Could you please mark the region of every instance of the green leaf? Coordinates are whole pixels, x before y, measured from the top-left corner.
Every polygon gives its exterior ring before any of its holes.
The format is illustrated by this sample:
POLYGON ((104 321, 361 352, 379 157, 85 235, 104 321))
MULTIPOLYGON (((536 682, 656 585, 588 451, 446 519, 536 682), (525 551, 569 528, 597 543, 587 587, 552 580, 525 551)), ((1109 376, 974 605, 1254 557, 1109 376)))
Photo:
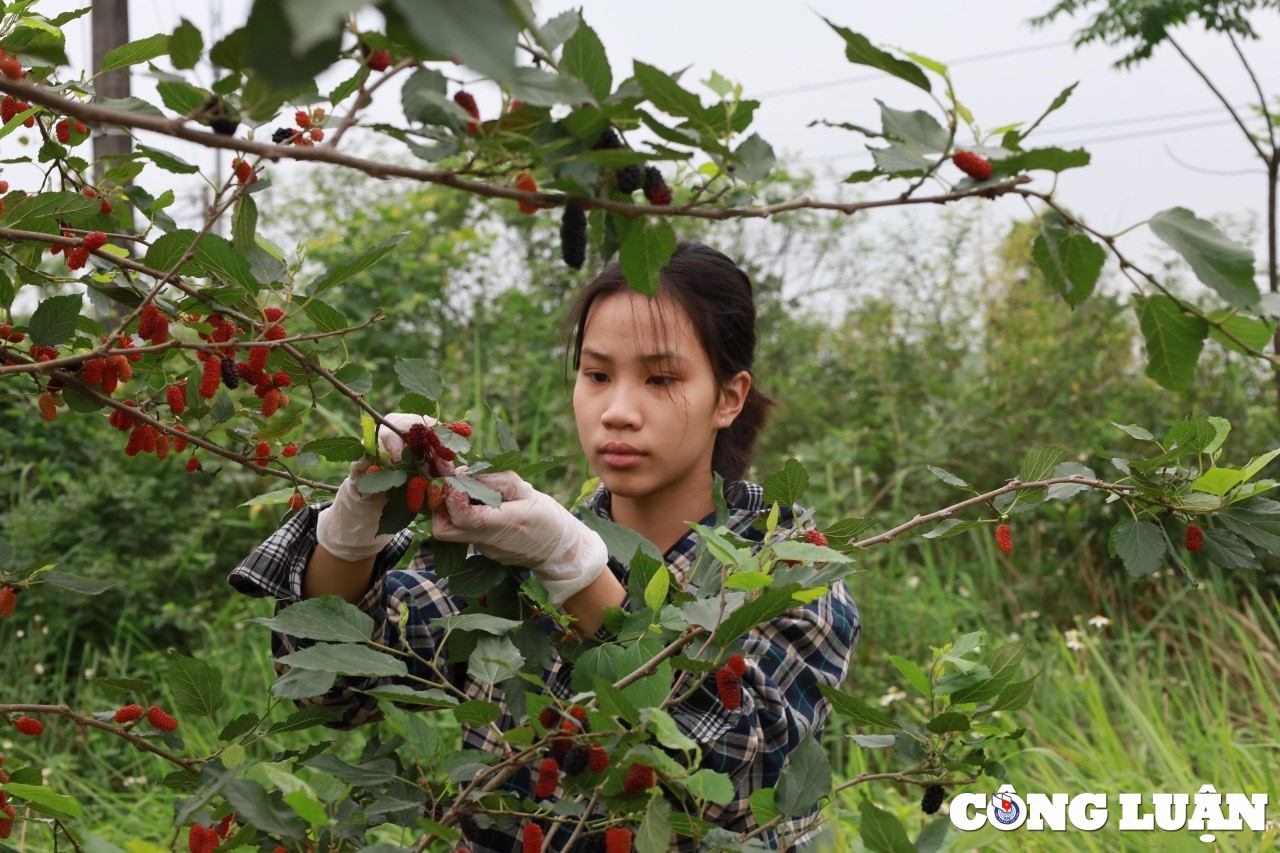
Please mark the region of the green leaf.
POLYGON ((439 628, 449 632, 456 631, 477 631, 494 635, 504 635, 521 626, 522 622, 488 614, 471 612, 433 618, 429 624, 432 628, 439 628))
MULTIPOLYGON (((619 718, 634 726, 639 723, 640 716, 639 711, 626 695, 620 690, 613 687, 611 682, 596 675, 591 678, 592 688, 596 692, 598 708, 604 713, 619 718)), ((610 664, 611 674, 614 666, 610 664)))
MULTIPOLYGON (((610 556, 625 564, 630 564, 638 551, 661 564, 663 555, 654 544, 635 531, 604 518, 592 512, 585 512, 581 520, 586 526, 600 535, 606 544, 610 556)), ((642 594, 633 596, 638 599, 642 594)))
POLYGON ((499 507, 502 502, 502 496, 497 491, 472 477, 449 477, 445 480, 454 488, 490 507, 499 507))
POLYGON ((795 605, 793 594, 797 587, 790 584, 780 587, 776 585, 768 587, 756 598, 747 602, 739 609, 728 615, 715 631, 715 641, 723 646, 728 644, 745 634, 760 624, 771 620, 795 605))
POLYGON ((1276 324, 1272 321, 1258 319, 1234 313, 1225 309, 1208 312, 1209 319, 1222 325, 1209 325, 1209 336, 1228 349, 1243 355, 1249 355, 1247 348, 1257 352, 1262 352, 1275 336, 1276 324))
POLYGON ((925 697, 930 697, 932 692, 928 676, 916 663, 895 655, 890 655, 890 660, 899 671, 908 681, 917 690, 925 697))
POLYGON ((258 713, 247 712, 237 717, 223 727, 218 736, 221 741, 235 741, 255 728, 259 721, 258 713))
POLYGON ((499 0, 391 0, 389 7, 401 16, 410 34, 430 50, 443 57, 451 57, 472 70, 501 82, 508 80, 516 71, 515 52, 519 23, 514 13, 515 6, 499 0))
POLYGON ((890 717, 855 698, 835 688, 825 685, 819 685, 820 690, 825 698, 830 702, 834 711, 850 719, 857 725, 863 726, 870 725, 896 729, 901 728, 890 717))
POLYGON ((208 98, 207 93, 186 82, 171 80, 162 80, 156 84, 157 91, 166 107, 180 115, 185 116, 201 109, 208 98))
POLYGON ((276 680, 270 688, 271 695, 287 699, 303 699, 324 694, 332 687, 336 675, 330 672, 314 671, 294 668, 276 680))
POLYGON ((1115 550, 1124 562, 1128 573, 1133 577, 1146 576, 1162 567, 1167 547, 1166 540, 1158 525, 1152 521, 1128 519, 1115 527, 1112 532, 1115 550))
POLYGON ((560 65, 560 70, 577 78, 585 83, 594 95, 597 101, 602 101, 608 96, 612 88, 612 75, 605 48, 595 31, 584 22, 580 22, 573 35, 564 45, 560 65))
POLYGON ((84 818, 84 811, 80 804, 73 797, 57 794, 45 786, 22 784, 12 781, 5 784, 4 789, 10 796, 20 798, 35 811, 63 820, 84 818))
POLYGON ((451 710, 456 720, 462 724, 474 726, 484 726, 494 722, 501 718, 502 714, 501 708, 495 703, 478 700, 470 700, 455 706, 451 710))
POLYGON ((905 830, 898 818, 892 814, 875 806, 869 799, 864 797, 860 807, 859 834, 865 848, 873 853, 914 853, 915 848, 909 840, 905 830))
POLYGON ((407 391, 421 394, 431 400, 437 400, 443 393, 443 383, 439 375, 426 359, 417 359, 397 358, 395 365, 395 371, 400 380, 402 385, 407 391))
POLYGON ((347 386, 354 393, 358 395, 368 394, 372 389, 372 376, 365 366, 355 363, 349 363, 334 372, 334 377, 347 386))
POLYGON ((623 273, 628 283, 634 290, 651 297, 657 293, 661 270, 666 267, 676 249, 677 241, 672 226, 663 219, 652 224, 648 219, 638 219, 631 227, 621 247, 619 257, 623 273))
POLYGON ((692 119, 705 125, 708 121, 707 112, 696 95, 682 88, 674 76, 655 67, 636 60, 633 66, 634 77, 655 107, 673 116, 692 119))
POLYGON ((933 539, 942 538, 949 538, 960 534, 978 525, 982 522, 957 519, 945 519, 932 529, 921 536, 925 538, 933 539))
POLYGON ((350 644, 328 644, 313 646, 291 653, 277 660, 292 668, 356 676, 403 676, 407 674, 406 665, 399 659, 362 645, 350 644))
POLYGON ((1260 295, 1254 278, 1255 264, 1253 252, 1247 247, 1233 241, 1220 231, 1213 223, 1199 219, 1190 211, 1184 208, 1173 208, 1156 214, 1149 221, 1150 228, 1158 237, 1177 251, 1188 263, 1200 281, 1212 288, 1231 305, 1241 308, 1247 308, 1257 303, 1260 295))
POLYGON ((203 47, 203 40, 199 29, 184 17, 180 24, 169 38, 169 54, 174 67, 180 69, 191 69, 195 67, 199 60, 203 47))
POLYGON ((101 70, 103 72, 147 61, 166 54, 169 50, 169 37, 163 34, 156 34, 139 40, 127 43, 108 52, 104 58, 101 70))
POLYGON ((97 105, 109 109, 126 111, 159 118, 165 117, 163 112, 152 104, 140 98, 131 96, 124 98, 98 98, 93 102, 97 105))
POLYGON ((1074 308, 1086 300, 1093 292, 1099 279, 1106 257, 1105 249, 1083 232, 1067 233, 1064 229, 1052 228, 1043 228, 1032 243, 1031 255, 1049 285, 1074 308))
POLYGON ((375 472, 362 474, 357 484, 357 490, 362 494, 374 494, 388 491, 406 483, 409 475, 407 471, 396 469, 383 469, 375 472))
POLYGON ((296 711, 286 719, 272 724, 262 735, 278 734, 283 732, 298 731, 335 721, 342 718, 343 714, 341 709, 329 706, 319 705, 310 705, 296 711))
POLYGON ((969 484, 955 475, 943 469, 927 464, 926 468, 935 476, 939 479, 948 484, 959 488, 966 489, 970 488, 969 484))
POLYGON ((246 256, 255 245, 258 216, 256 204, 251 195, 241 195, 236 203, 233 218, 233 238, 231 244, 233 251, 246 256))
POLYGON ((85 197, 77 193, 65 192, 51 192, 31 195, 9 203, 6 217, 11 227, 22 229, 33 220, 52 217, 80 222, 98 211, 101 204, 100 200, 85 197))
POLYGON ((748 802, 757 825, 764 825, 773 820, 779 813, 776 804, 776 790, 772 788, 757 788, 750 796, 748 802))
POLYGON ((29 320, 27 332, 33 343, 48 346, 55 346, 69 340, 75 332, 77 318, 83 304, 83 297, 78 294, 66 294, 47 297, 41 301, 29 320))
POLYGON ((481 556, 473 556, 466 559, 461 567, 447 575, 450 594, 473 598, 489 591, 499 584, 507 573, 506 567, 488 558, 481 556))
POLYGON ((1190 488, 1196 491, 1219 496, 1223 496, 1246 479, 1243 472, 1235 468, 1215 467, 1210 469, 1191 483, 1190 488))
POLYGON ((990 711, 1010 711, 1019 709, 1027 704, 1034 692, 1035 675, 1028 679, 1010 684, 1001 691, 992 705, 990 711))
POLYGON ((250 620, 284 634, 300 638, 331 642, 361 642, 369 640, 373 634, 374 626, 373 619, 359 608, 336 595, 324 595, 295 603, 284 608, 273 618, 257 618, 250 620))
POLYGON ((1054 446, 1043 446, 1029 451, 1022 462, 1018 475, 1019 482, 1032 482, 1049 478, 1055 467, 1061 460, 1064 455, 1064 451, 1054 446))
POLYGON ((792 752, 786 765, 780 775, 776 790, 776 805, 782 813, 794 817, 806 815, 821 798, 830 794, 832 787, 832 769, 826 752, 816 738, 811 735, 800 742, 792 752))
POLYGON ((947 817, 940 817, 926 824, 917 836, 915 843, 915 853, 938 853, 942 850, 951 822, 947 817))
POLYGON ((251 295, 255 295, 260 287, 247 260, 233 249, 232 244, 224 238, 214 234, 206 234, 201 239, 195 251, 195 260, 211 273, 222 277, 240 286, 251 295))
POLYGON ((57 570, 51 570, 40 574, 40 580, 53 586, 80 594, 96 595, 118 585, 118 582, 86 578, 57 570))
POLYGON ((1147 375, 1169 390, 1183 392, 1189 388, 1194 376, 1196 364, 1208 332, 1208 324, 1200 317, 1184 314, 1175 301, 1168 296, 1157 295, 1150 297, 1135 297, 1141 329, 1145 339, 1148 358, 1147 375))
POLYGON ((899 143, 894 143, 884 148, 876 148, 868 147, 876 164, 877 169, 883 173, 903 177, 912 177, 922 175, 930 166, 929 161, 919 154, 899 143))
POLYGON ((993 176, 1005 176, 1033 170, 1045 170, 1057 173, 1073 168, 1079 168, 1089 165, 1092 156, 1083 149, 1066 150, 1054 147, 1047 147, 1018 153, 1002 159, 992 159, 993 176))
POLYGON ((734 159, 738 163, 734 176, 740 180, 747 182, 763 181, 776 164, 776 156, 772 146, 757 134, 754 133, 741 143, 734 153, 734 159))
POLYGON ((729 776, 703 767, 681 781, 681 785, 697 799, 713 803, 720 806, 727 806, 733 801, 735 792, 733 783, 729 776))
POLYGON ((877 100, 881 110, 882 127, 884 137, 902 142, 918 153, 933 153, 945 151, 949 142, 949 134, 930 113, 920 110, 907 112, 894 109, 877 100))
POLYGON ((223 703, 225 698, 222 686, 222 675, 217 669, 193 658, 174 654, 169 661, 168 687, 172 691, 177 709, 184 714, 213 717, 223 703))
POLYGON ((1275 555, 1280 555, 1280 502, 1258 497, 1253 497, 1239 503, 1229 506, 1217 515, 1219 522, 1230 531, 1275 555))
POLYGON ((763 483, 763 499, 765 504, 777 503, 785 507, 790 507, 801 500, 809 485, 809 475, 802 465, 795 459, 789 459, 785 462, 782 470, 766 477, 763 483))
POLYGON ((966 732, 970 727, 970 720, 964 713, 950 711, 936 715, 925 724, 928 730, 937 734, 943 734, 951 732, 966 732))
POLYGON ((509 638, 505 636, 495 637, 486 635, 477 642, 468 662, 470 675, 487 684, 496 684, 512 676, 518 675, 525 659, 509 638))
POLYGON ((361 692, 380 700, 385 700, 398 704, 434 708, 450 707, 459 703, 456 698, 440 689, 432 688, 421 690, 416 690, 406 685, 394 684, 387 684, 374 689, 366 689, 361 692))
POLYGON ((648 728, 665 748, 675 750, 690 751, 697 748, 697 742, 690 738, 680 730, 675 721, 667 712, 657 708, 652 708, 647 711, 649 719, 648 728))
POLYGON ((367 250, 347 264, 329 270, 310 284, 310 295, 316 296, 333 287, 346 281, 379 262, 399 245, 410 232, 405 231, 392 236, 372 249, 367 250))
POLYGON ((1220 567, 1232 570, 1241 569, 1262 570, 1262 565, 1248 545, 1236 535, 1228 530, 1216 528, 1204 529, 1204 539, 1201 553, 1209 560, 1220 567))
POLYGON ((644 599, 646 605, 656 613, 666 601, 670 583, 670 573, 663 567, 653 574, 645 588, 644 599))
POLYGON ((357 439, 349 437, 320 438, 309 442, 301 448, 303 453, 315 453, 330 461, 344 461, 349 462, 359 460, 363 455, 363 448, 361 442, 357 439))
POLYGON ((306 826, 291 809, 275 803, 278 798, 283 803, 282 795, 277 792, 270 794, 258 783, 246 778, 235 778, 227 784, 222 793, 235 809, 238 820, 270 835, 291 839, 301 838, 306 830, 306 826))
POLYGON ((329 305, 317 299, 310 299, 304 309, 306 314, 321 332, 331 332, 348 327, 350 323, 348 319, 343 313, 329 305))
POLYGON ((516 71, 508 85, 508 92, 516 99, 533 106, 553 106, 559 104, 583 104, 593 101, 591 90, 583 83, 574 77, 563 74, 557 74, 537 68, 521 67, 516 71))
POLYGON ((671 848, 671 805, 666 801, 662 792, 658 791, 652 795, 642 821, 634 836, 635 850, 639 853, 667 853, 671 848))
POLYGON ((918 65, 898 58, 872 45, 867 38, 844 27, 839 26, 824 18, 827 24, 845 39, 846 45, 846 57, 850 62, 877 68, 914 85, 927 92, 932 90, 929 79, 918 65))

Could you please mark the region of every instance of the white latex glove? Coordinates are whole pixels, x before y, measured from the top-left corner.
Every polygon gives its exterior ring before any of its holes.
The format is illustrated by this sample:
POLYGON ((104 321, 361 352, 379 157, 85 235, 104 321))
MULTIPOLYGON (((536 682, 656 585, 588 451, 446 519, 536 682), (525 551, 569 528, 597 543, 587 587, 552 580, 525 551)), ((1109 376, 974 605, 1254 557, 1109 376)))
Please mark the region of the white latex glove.
POLYGON ((503 503, 497 507, 470 504, 468 495, 458 490, 449 490, 444 505, 433 514, 432 536, 443 541, 475 544, 480 553, 502 564, 529 568, 548 592, 549 600, 557 607, 596 580, 607 569, 608 551, 603 539, 564 508, 553 498, 535 489, 512 471, 478 475, 476 479, 503 495, 503 503))
MULTIPOLYGON (((332 504, 319 512, 316 533, 318 543, 336 557, 349 561, 359 561, 378 554, 395 534, 377 534, 380 517, 387 500, 386 493, 362 494, 358 489, 358 480, 373 463, 367 460, 359 460, 351 464, 348 476, 341 485, 332 504)), ((393 431, 380 427, 378 431, 378 442, 381 449, 393 463, 399 460, 405 448, 404 440, 393 431)), ((406 433, 413 424, 424 423, 430 428, 438 422, 432 417, 392 412, 384 419, 406 433)), ((442 474, 452 474, 453 465, 436 459, 435 463, 442 474)))

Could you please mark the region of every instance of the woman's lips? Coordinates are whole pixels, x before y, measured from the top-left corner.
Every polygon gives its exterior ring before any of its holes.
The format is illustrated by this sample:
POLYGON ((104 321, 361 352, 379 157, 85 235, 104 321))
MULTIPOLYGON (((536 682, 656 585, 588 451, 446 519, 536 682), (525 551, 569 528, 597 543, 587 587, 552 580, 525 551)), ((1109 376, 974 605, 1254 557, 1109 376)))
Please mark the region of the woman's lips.
POLYGON ((611 468, 620 469, 632 468, 640 464, 645 456, 643 452, 627 444, 610 442, 601 447, 601 460, 611 468))

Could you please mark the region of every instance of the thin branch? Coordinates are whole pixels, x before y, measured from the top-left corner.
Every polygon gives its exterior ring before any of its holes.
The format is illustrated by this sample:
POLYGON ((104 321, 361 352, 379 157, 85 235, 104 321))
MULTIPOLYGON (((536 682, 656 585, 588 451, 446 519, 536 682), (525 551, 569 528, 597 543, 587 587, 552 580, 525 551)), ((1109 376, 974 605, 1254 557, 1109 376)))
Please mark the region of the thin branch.
POLYGON ((991 187, 904 200, 896 197, 878 200, 841 203, 820 201, 804 196, 771 205, 739 208, 709 208, 675 204, 665 205, 636 204, 603 198, 523 191, 512 187, 467 180, 454 171, 414 168, 346 155, 327 146, 295 147, 245 140, 189 128, 183 119, 163 118, 106 107, 56 95, 41 85, 0 78, 0 90, 94 124, 109 124, 146 130, 213 148, 255 155, 272 161, 287 160, 335 165, 359 171, 376 178, 397 177, 445 186, 481 196, 533 203, 545 208, 558 207, 575 200, 586 209, 600 209, 629 216, 672 215, 719 221, 742 218, 767 218, 784 212, 801 209, 827 210, 848 214, 883 207, 948 203, 970 197, 994 198, 1013 191, 1015 187, 1032 180, 1023 174, 991 187))
POLYGON ((1268 161, 1268 156, 1257 141, 1231 103, 1193 59, 1188 55, 1177 41, 1170 35, 1168 41, 1223 105, 1245 136, 1258 155, 1264 162, 1268 161))
MULTIPOLYGON (((1267 100, 1258 78, 1246 57, 1234 34, 1227 29, 1227 35, 1230 42, 1253 84, 1259 100, 1259 108, 1265 115, 1267 100)), ((1268 137, 1271 145, 1273 158, 1277 156, 1277 142, 1273 123, 1268 119, 1267 124, 1268 137)))
POLYGON ((12 713, 25 713, 56 714, 70 719, 82 727, 90 727, 99 729, 123 738, 141 750, 149 752, 165 759, 198 777, 200 773, 198 760, 180 757, 153 745, 145 739, 135 735, 120 726, 100 721, 92 717, 81 714, 64 705, 12 704, 0 705, 0 715, 12 713))
POLYGON ((325 143, 325 147, 336 149, 338 142, 355 122, 359 110, 368 105, 374 92, 400 71, 418 65, 418 60, 411 58, 406 58, 389 69, 370 86, 366 87, 367 77, 361 82, 356 94, 356 99, 329 141, 325 143))

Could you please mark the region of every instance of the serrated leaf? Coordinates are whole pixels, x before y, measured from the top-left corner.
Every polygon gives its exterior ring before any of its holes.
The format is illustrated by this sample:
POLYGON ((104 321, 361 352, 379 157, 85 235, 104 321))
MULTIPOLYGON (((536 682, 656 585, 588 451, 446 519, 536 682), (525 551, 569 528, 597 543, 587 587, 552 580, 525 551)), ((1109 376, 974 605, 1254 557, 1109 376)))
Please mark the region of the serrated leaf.
POLYGON ((59 794, 44 786, 24 784, 12 781, 5 784, 4 789, 9 796, 18 798, 34 811, 64 820, 84 818, 83 807, 72 797, 59 794))
POLYGON ((882 102, 877 101, 881 108, 882 129, 885 137, 903 142, 916 151, 922 153, 935 153, 945 151, 949 142, 949 134, 931 114, 922 110, 900 111, 889 107, 882 102))
POLYGON ((970 488, 969 484, 955 475, 943 469, 930 465, 925 466, 934 476, 948 484, 956 487, 966 489, 970 488))
POLYGON ((1031 255, 1048 284, 1074 308, 1086 300, 1094 291, 1106 259, 1106 250, 1083 232, 1067 233, 1064 229, 1042 227, 1032 244, 1031 255))
POLYGON ((1065 454, 1061 449, 1051 446, 1042 446, 1028 452, 1019 468, 1018 479, 1022 482, 1031 482, 1049 478, 1055 468, 1065 454))
POLYGON ((387 491, 405 484, 409 476, 408 472, 396 469, 384 469, 375 472, 362 474, 357 484, 357 490, 362 494, 373 494, 387 491))
POLYGON ((932 692, 928 676, 916 663, 895 655, 890 655, 890 661, 917 691, 926 697, 930 697, 932 692))
POLYGON ((1172 208, 1155 214, 1147 221, 1154 234, 1177 251, 1191 267, 1199 280, 1213 289, 1230 304, 1239 308, 1247 308, 1257 303, 1260 295, 1255 279, 1255 262, 1253 253, 1249 248, 1230 239, 1212 223, 1198 218, 1186 208, 1172 208))
POLYGON ((728 806, 733 800, 735 792, 733 783, 729 776, 703 767, 681 781, 681 785, 692 795, 697 799, 713 803, 720 806, 728 806))
POLYGON ((178 69, 191 69, 195 67, 199 60, 203 47, 203 40, 199 29, 184 17, 169 39, 168 51, 174 67, 178 69))
POLYGON ((947 538, 958 535, 982 523, 982 522, 957 519, 945 519, 932 529, 921 536, 925 538, 947 538))
POLYGON ((782 470, 766 477, 763 483, 763 499, 766 504, 776 503, 788 507, 798 503, 803 497, 809 485, 809 475, 802 465, 795 459, 789 459, 785 462, 782 470))
POLYGON ((107 581, 87 578, 57 570, 51 570, 40 574, 40 580, 56 587, 80 594, 95 595, 99 594, 118 585, 116 581, 107 581))
POLYGON ((634 841, 637 853, 668 853, 671 847, 672 834, 671 819, 671 806, 664 798, 662 792, 652 795, 640 825, 635 834, 634 841))
POLYGON ((282 609, 272 618, 256 618, 249 621, 263 625, 275 631, 295 637, 330 642, 362 642, 370 639, 374 630, 374 620, 359 608, 336 595, 325 595, 297 602, 282 609))
POLYGON ((687 736, 677 725, 674 719, 666 712, 657 708, 648 709, 648 727, 660 744, 669 749, 685 751, 697 749, 697 742, 687 736))
POLYGON ((83 304, 83 298, 77 294, 66 294, 47 297, 39 303, 28 322, 27 333, 33 343, 48 346, 55 346, 69 340, 75 331, 77 318, 83 304))
POLYGON ((468 674, 487 684, 496 684, 519 673, 525 659, 507 636, 486 636, 478 640, 468 662, 468 674))
POLYGON ((873 853, 915 853, 915 848, 910 841, 902 824, 896 816, 875 806, 870 800, 864 797, 860 807, 859 836, 865 848, 873 853))
POLYGON ((645 588, 644 599, 646 605, 656 613, 666 601, 670 583, 670 573, 664 567, 653 573, 645 588))
POLYGON ((406 666, 401 660, 386 654, 361 645, 349 644, 327 644, 312 646, 292 653, 278 659, 282 663, 292 668, 344 675, 371 676, 402 676, 407 674, 406 666))
POLYGON ((929 80, 921 68, 912 62, 898 58, 874 46, 867 38, 844 27, 839 26, 824 18, 827 24, 846 41, 846 58, 853 63, 877 68, 914 85, 927 92, 932 90, 929 80))
POLYGON ((1203 530, 1204 537, 1201 553, 1214 564, 1226 569, 1235 570, 1239 569, 1262 570, 1262 566, 1257 557, 1245 542, 1229 530, 1215 528, 1203 530))
POLYGON ((1113 534, 1116 553, 1124 562, 1130 576, 1137 577, 1146 576, 1162 567, 1167 547, 1167 543, 1158 525, 1152 521, 1128 519, 1114 528, 1113 534))
POLYGON ((429 624, 432 628, 442 629, 448 632, 457 631, 478 631, 489 634, 498 635, 504 635, 521 626, 522 622, 482 613, 464 613, 433 618, 429 624))
POLYGON ((869 725, 897 729, 901 728, 888 716, 836 688, 824 684, 819 685, 819 689, 825 698, 831 703, 833 710, 841 715, 850 719, 857 725, 869 725))
POLYGON ((564 44, 560 65, 560 70, 577 78, 585 83, 598 101, 602 100, 608 96, 612 87, 612 75, 605 48, 599 37, 594 30, 583 22, 579 22, 572 36, 564 44))
POLYGON ((970 727, 970 720, 964 713, 949 711, 937 715, 928 720, 925 728, 936 734, 943 734, 951 732, 960 732, 967 731, 970 727))
POLYGON ((145 38, 127 43, 108 52, 104 58, 100 71, 104 72, 150 60, 166 54, 169 50, 169 36, 162 34, 156 34, 145 38))
POLYGON ((477 700, 469 700, 453 707, 451 710, 456 720, 462 724, 474 726, 484 726, 494 722, 501 718, 502 710, 496 703, 477 700))
POLYGON ((634 290, 651 297, 656 294, 659 284, 661 271, 667 265, 675 251, 677 243, 674 231, 669 223, 664 220, 651 222, 647 219, 639 219, 631 227, 620 249, 619 259, 623 273, 628 283, 634 290))
POLYGON ((335 673, 295 668, 280 677, 272 684, 270 691, 272 695, 287 699, 301 699, 324 694, 331 688, 335 680, 335 673))
POLYGON ((315 453, 330 461, 344 461, 349 462, 359 460, 363 455, 363 448, 361 442, 357 439, 349 437, 320 438, 309 442, 301 448, 303 453, 315 453))
POLYGON ((781 772, 776 789, 776 805, 783 814, 796 817, 806 815, 821 798, 830 794, 832 787, 832 769, 826 752, 814 736, 809 736, 800 741, 791 754, 787 764, 781 772))
POLYGON ((502 503, 502 496, 497 491, 472 477, 447 477, 446 481, 450 486, 489 507, 499 507, 502 503))
POLYGON ((1038 170, 1045 170, 1057 173, 1074 168, 1081 168, 1091 163, 1091 154, 1083 149, 1067 150, 1055 147, 1046 147, 1017 153, 1004 159, 992 159, 993 175, 997 176, 1012 175, 1025 171, 1038 170))
POLYGON ((1036 675, 1028 679, 1010 684, 1000 691, 990 710, 1002 712, 1016 710, 1026 705, 1030 700, 1034 692, 1034 684, 1036 675))
POLYGON ((346 281, 377 263, 399 245, 410 232, 405 231, 394 235, 373 248, 364 252, 351 262, 329 270, 311 283, 310 294, 316 296, 333 287, 346 281))
POLYGON ((175 654, 170 658, 167 684, 173 694, 177 709, 184 714, 213 717, 225 700, 222 684, 222 674, 215 668, 193 658, 175 654))
POLYGON ((263 736, 285 732, 302 730, 337 720, 342 718, 343 714, 341 709, 329 706, 317 705, 311 705, 297 710, 285 720, 273 724, 263 732, 263 736))
POLYGON ((1222 526, 1244 539, 1264 549, 1272 554, 1280 555, 1280 502, 1258 497, 1253 497, 1244 501, 1230 506, 1220 512, 1216 517, 1222 526))
POLYGON ((426 359, 417 359, 397 358, 395 366, 395 371, 403 386, 407 391, 421 394, 431 400, 437 400, 443 394, 443 383, 438 373, 426 359))

